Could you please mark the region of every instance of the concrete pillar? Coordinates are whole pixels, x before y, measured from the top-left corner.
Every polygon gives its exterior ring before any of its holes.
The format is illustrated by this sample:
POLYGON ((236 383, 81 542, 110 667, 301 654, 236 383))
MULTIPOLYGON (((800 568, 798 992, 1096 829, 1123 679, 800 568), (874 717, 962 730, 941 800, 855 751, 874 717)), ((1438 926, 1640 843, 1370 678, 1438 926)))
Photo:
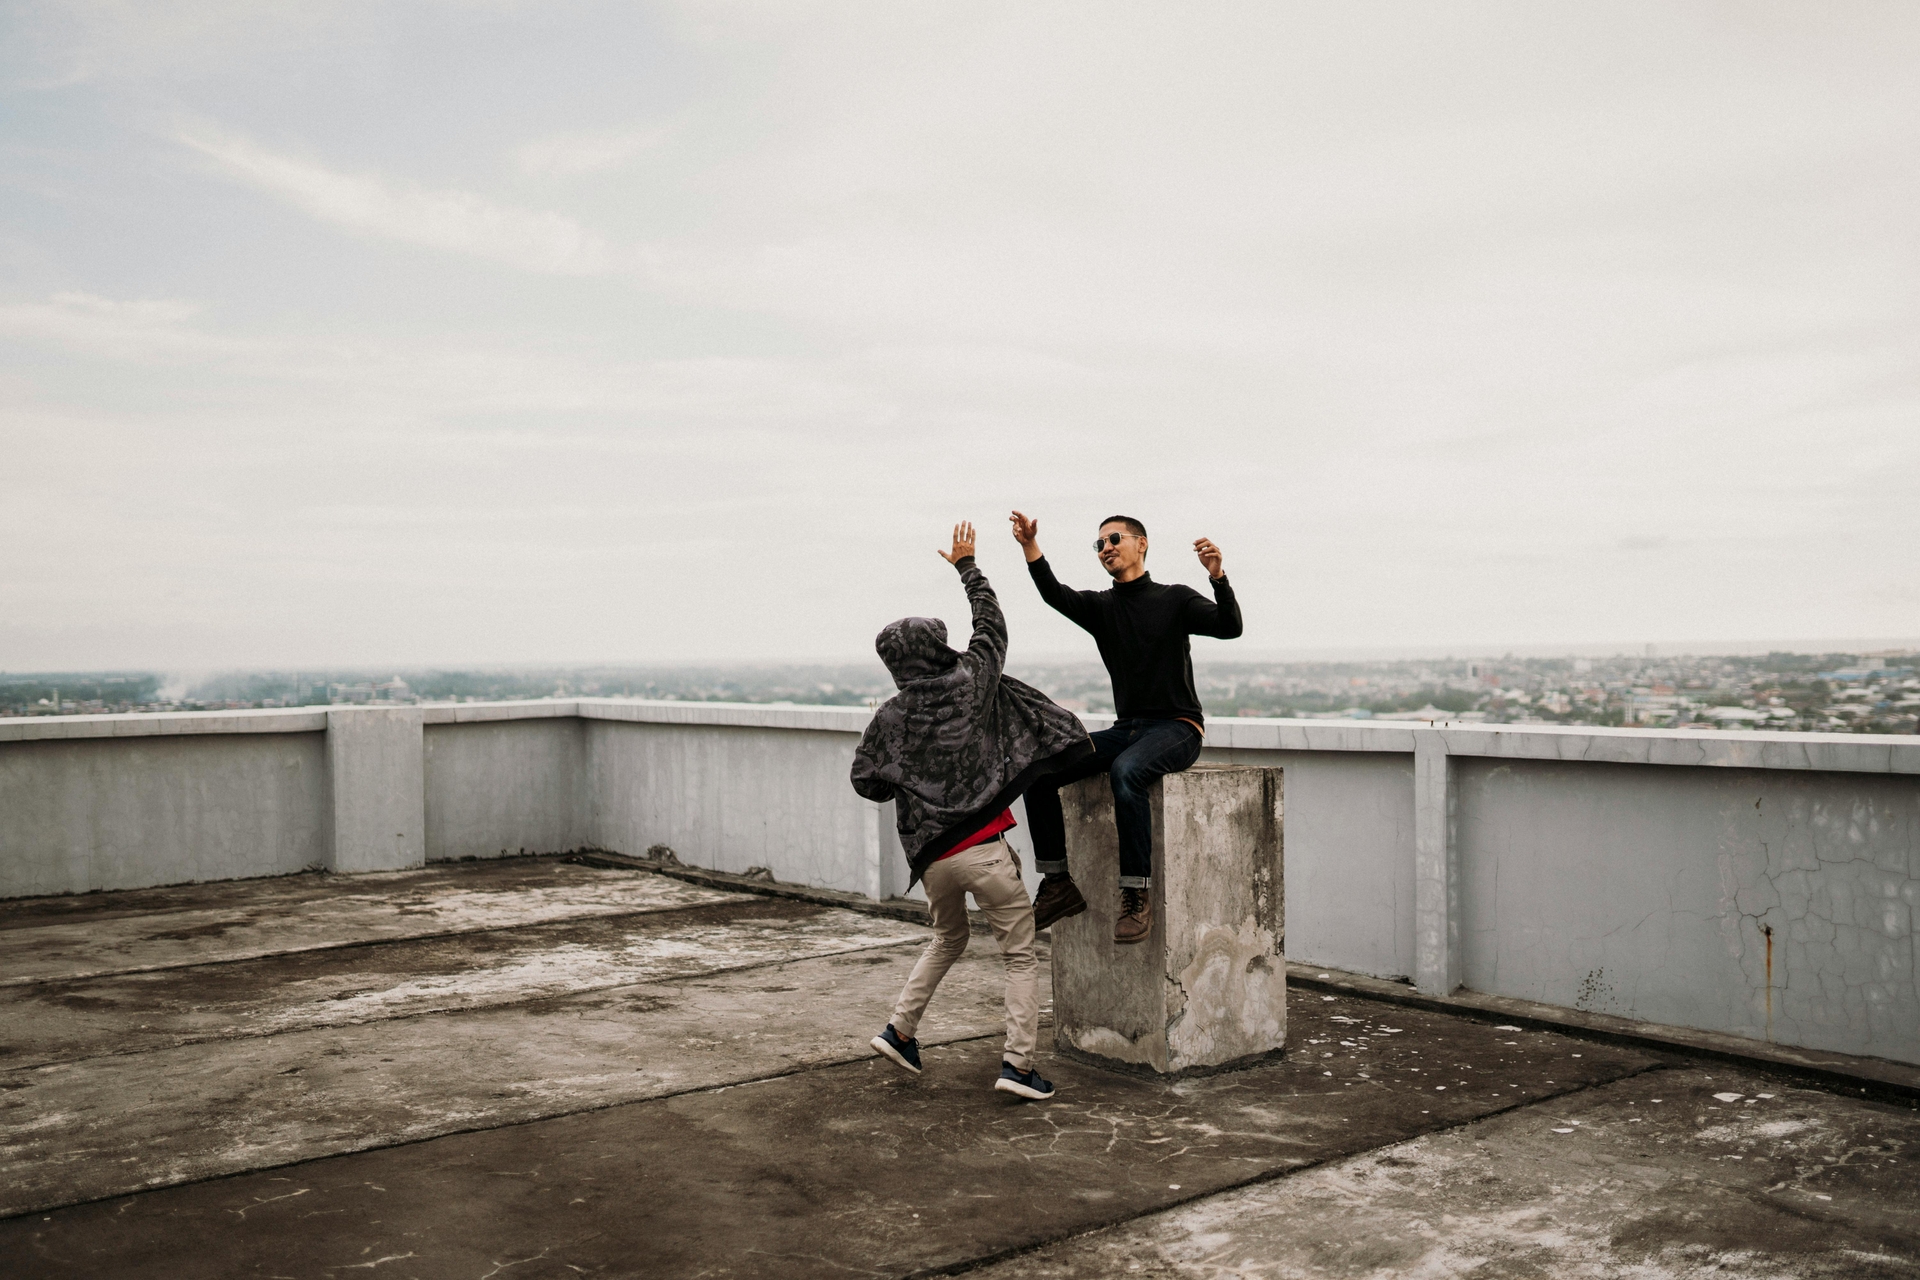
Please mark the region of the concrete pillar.
POLYGON ((1415 985, 1423 994, 1448 995, 1462 984, 1460 879, 1452 832, 1452 769, 1442 730, 1415 729, 1415 985))
POLYGON ((1102 775, 1061 789, 1070 870, 1090 904, 1086 913, 1056 923, 1051 930, 1056 1049, 1108 1065, 1127 1064, 1167 1074, 1197 1072, 1257 1058, 1283 1047, 1286 1032, 1281 768, 1201 767, 1161 779, 1152 797, 1154 934, 1144 943, 1117 946, 1111 937, 1118 911, 1118 844, 1109 779, 1102 775))
POLYGON ((344 873, 400 869, 425 865, 425 805, 423 713, 418 706, 395 707, 334 707, 327 712, 327 736, 333 837, 331 870, 344 873))

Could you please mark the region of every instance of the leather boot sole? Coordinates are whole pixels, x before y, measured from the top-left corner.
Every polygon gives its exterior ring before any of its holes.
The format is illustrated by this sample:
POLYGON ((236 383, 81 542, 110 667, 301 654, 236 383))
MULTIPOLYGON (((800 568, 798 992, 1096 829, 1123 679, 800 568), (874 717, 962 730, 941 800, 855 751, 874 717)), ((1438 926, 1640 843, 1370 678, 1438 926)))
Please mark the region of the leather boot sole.
POLYGON ((1043 916, 1038 903, 1035 909, 1035 931, 1046 929, 1053 923, 1085 912, 1088 908, 1085 899, 1075 886, 1070 896, 1062 895, 1054 902, 1047 904, 1049 909, 1043 916))

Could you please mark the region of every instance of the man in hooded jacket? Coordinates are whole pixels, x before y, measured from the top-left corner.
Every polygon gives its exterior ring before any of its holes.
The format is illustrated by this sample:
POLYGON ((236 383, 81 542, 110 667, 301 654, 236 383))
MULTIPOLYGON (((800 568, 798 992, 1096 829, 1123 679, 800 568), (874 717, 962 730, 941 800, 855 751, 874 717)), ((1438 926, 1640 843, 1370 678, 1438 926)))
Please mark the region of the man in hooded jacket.
POLYGON ((1034 918, 1017 860, 1003 833, 1015 824, 1008 807, 1033 782, 1091 755, 1094 748, 1078 718, 1031 687, 1004 675, 1008 630, 992 589, 974 561, 974 527, 965 522, 954 529, 952 552, 940 552, 959 572, 973 613, 973 636, 964 654, 947 647, 945 625, 937 619, 903 618, 885 627, 875 646, 900 691, 878 708, 856 752, 850 779, 855 790, 870 801, 895 801, 897 829, 914 881, 924 880, 935 934, 901 990, 888 1027, 871 1042, 876 1051, 913 1073, 922 1070, 914 1033, 936 986, 969 944, 970 929, 965 900, 969 891, 992 928, 1006 964, 1006 1039, 1001 1073, 993 1088, 1031 1099, 1049 1098, 1053 1088, 1033 1067, 1039 1010, 1034 918))

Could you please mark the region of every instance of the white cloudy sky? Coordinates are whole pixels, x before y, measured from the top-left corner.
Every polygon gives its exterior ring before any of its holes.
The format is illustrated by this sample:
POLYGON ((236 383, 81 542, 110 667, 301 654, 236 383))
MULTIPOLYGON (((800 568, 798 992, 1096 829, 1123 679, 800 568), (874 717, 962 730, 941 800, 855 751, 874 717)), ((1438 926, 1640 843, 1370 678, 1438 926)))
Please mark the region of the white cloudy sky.
POLYGON ((1157 577, 1199 582, 1190 539, 1219 541, 1249 618, 1241 651, 1920 634, 1920 8, 1912 4, 862 4, 322 3, 11 3, 0 37, 0 669, 296 663, 593 661, 858 656, 892 616, 964 611, 937 548, 954 518, 977 520, 1022 653, 1078 653, 1088 646, 1034 600, 1003 520, 1019 504, 1070 582, 1099 585, 1087 543, 1100 517, 1123 510, 1149 523, 1157 577))

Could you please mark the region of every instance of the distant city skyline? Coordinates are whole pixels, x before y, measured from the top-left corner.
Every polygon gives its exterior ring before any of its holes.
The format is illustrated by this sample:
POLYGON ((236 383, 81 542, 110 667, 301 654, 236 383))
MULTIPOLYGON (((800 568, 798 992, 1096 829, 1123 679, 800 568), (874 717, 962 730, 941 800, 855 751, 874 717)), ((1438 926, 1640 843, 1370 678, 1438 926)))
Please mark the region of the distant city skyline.
POLYGON ((1712 3, 1224 4, 1193 12, 1142 4, 659 3, 448 6, 19 0, 0 16, 0 670, 852 659, 896 616, 966 617, 953 572, 934 557, 954 520, 974 520, 1020 654, 1083 654, 1083 636, 1037 600, 1003 522, 1013 506, 1041 519, 1041 543, 1068 585, 1103 585, 1086 542, 1117 511, 1147 522, 1156 579, 1199 583, 1191 539, 1218 541, 1245 614, 1246 636, 1215 653, 1491 652, 1920 633, 1920 267, 1911 227, 1920 187, 1920 6, 1886 2, 1734 8, 1712 3))
MULTIPOLYGON (((1410 720, 1470 724, 1527 724, 1900 734, 1920 732, 1920 646, 1874 652, 1769 653, 1762 655, 1651 655, 1385 659, 1346 661, 1196 661, 1195 686, 1208 716, 1410 720)), ((874 707, 896 691, 879 661, 844 664, 704 664, 583 668, 229 671, 198 678, 152 673, 0 674, 0 717, 490 701, 582 697, 874 707)), ((1098 660, 1013 658, 1008 669, 1077 713, 1112 714, 1111 677, 1098 660)))

